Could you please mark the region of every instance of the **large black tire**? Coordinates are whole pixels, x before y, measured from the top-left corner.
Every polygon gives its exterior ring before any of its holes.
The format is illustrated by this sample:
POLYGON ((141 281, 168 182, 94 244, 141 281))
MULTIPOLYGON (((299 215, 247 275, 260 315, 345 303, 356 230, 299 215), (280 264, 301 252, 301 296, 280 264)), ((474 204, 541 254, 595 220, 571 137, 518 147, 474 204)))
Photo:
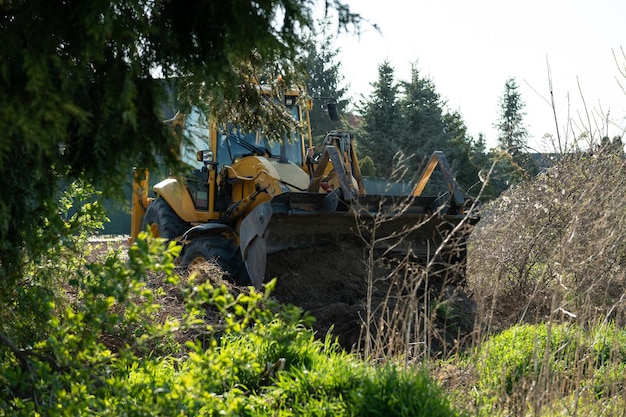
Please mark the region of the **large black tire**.
POLYGON ((143 219, 142 228, 145 231, 149 226, 154 237, 159 237, 167 239, 168 241, 184 234, 190 226, 187 222, 183 221, 163 198, 156 198, 148 207, 143 219))
POLYGON ((204 262, 215 262, 223 271, 225 277, 238 285, 250 285, 251 281, 241 255, 240 249, 231 238, 229 239, 223 235, 210 235, 195 238, 188 244, 183 247, 181 258, 181 266, 186 269, 196 264, 204 262))

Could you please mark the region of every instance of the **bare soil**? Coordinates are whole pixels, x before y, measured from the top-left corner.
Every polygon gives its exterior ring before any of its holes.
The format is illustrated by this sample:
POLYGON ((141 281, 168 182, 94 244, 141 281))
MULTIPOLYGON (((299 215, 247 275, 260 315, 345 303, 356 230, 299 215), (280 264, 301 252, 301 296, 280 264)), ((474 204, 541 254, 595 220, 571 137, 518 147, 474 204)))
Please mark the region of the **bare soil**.
POLYGON ((273 295, 279 302, 298 306, 311 313, 317 319, 313 326, 319 337, 324 337, 332 327, 332 333, 344 348, 352 349, 358 345, 366 309, 367 283, 367 268, 364 251, 360 248, 344 243, 333 245, 293 250, 268 256, 266 277, 278 279, 273 295))
POLYGON ((266 278, 278 278, 273 296, 281 303, 296 305, 310 312, 316 319, 313 328, 321 339, 330 331, 338 340, 341 346, 348 350, 362 350, 366 328, 369 324, 370 343, 378 350, 389 352, 405 351, 408 345, 416 346, 418 338, 428 345, 425 349, 436 353, 444 352, 451 345, 460 346, 463 338, 473 331, 475 306, 462 288, 445 285, 435 281, 428 283, 428 275, 421 265, 405 260, 377 258, 368 262, 367 250, 342 241, 332 245, 294 250, 268 256, 266 278))

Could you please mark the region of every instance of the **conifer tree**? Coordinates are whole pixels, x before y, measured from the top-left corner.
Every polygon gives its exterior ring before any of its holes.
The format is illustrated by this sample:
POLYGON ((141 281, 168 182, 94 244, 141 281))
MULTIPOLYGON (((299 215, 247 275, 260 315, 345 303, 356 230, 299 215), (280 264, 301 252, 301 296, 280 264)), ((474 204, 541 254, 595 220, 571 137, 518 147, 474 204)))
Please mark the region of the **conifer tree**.
POLYGON ((480 166, 476 162, 480 160, 475 154, 484 152, 484 147, 480 142, 476 143, 468 134, 466 125, 458 111, 450 112, 446 107, 446 103, 437 91, 433 81, 421 75, 416 65, 411 67, 411 77, 410 81, 402 83, 403 90, 400 106, 403 119, 400 143, 404 153, 412 156, 409 168, 415 171, 421 169, 435 151, 443 151, 457 176, 457 180, 462 188, 468 189, 478 184, 478 173, 480 166))
POLYGON ((344 97, 347 92, 348 85, 343 84, 344 78, 341 73, 341 63, 338 57, 340 50, 333 45, 330 33, 330 23, 327 19, 318 23, 319 31, 308 39, 307 45, 303 52, 305 56, 306 66, 306 79, 307 91, 312 100, 312 108, 309 114, 311 121, 311 131, 315 144, 319 145, 328 131, 341 128, 341 122, 331 120, 328 115, 327 104, 332 101, 336 102, 339 114, 343 115, 348 102, 344 97))
MULTIPOLYGON (((498 161, 499 165, 495 171, 499 178, 493 178, 507 187, 512 184, 529 179, 537 170, 528 151, 528 131, 524 123, 524 113, 525 104, 521 97, 515 78, 509 78, 505 83, 505 89, 500 99, 500 112, 498 121, 494 126, 499 130, 498 147, 501 152, 498 161)), ((504 189, 499 186, 500 192, 504 189)))
POLYGON ((428 160, 433 151, 440 150, 444 152, 449 149, 449 136, 445 129, 443 105, 445 105, 436 90, 432 80, 422 77, 416 65, 412 65, 411 72, 411 79, 407 82, 402 82, 403 94, 400 103, 403 120, 403 129, 401 133, 401 145, 405 153, 412 155, 413 167, 417 168, 428 160))
POLYGON ((399 88, 395 81, 395 72, 390 62, 386 61, 379 65, 378 74, 378 80, 372 84, 374 90, 366 101, 361 103, 359 110, 362 116, 362 121, 358 132, 358 147, 361 157, 370 156, 374 162, 377 176, 389 178, 394 168, 394 155, 400 150, 398 141, 401 117, 398 111, 398 100, 399 88))
POLYGON ((524 109, 525 105, 518 89, 519 87, 514 78, 509 78, 505 83, 505 89, 500 99, 500 112, 498 122, 494 125, 498 130, 499 134, 498 139, 498 145, 500 149, 509 153, 514 158, 527 150, 527 144, 528 132, 523 119, 525 115, 524 109))

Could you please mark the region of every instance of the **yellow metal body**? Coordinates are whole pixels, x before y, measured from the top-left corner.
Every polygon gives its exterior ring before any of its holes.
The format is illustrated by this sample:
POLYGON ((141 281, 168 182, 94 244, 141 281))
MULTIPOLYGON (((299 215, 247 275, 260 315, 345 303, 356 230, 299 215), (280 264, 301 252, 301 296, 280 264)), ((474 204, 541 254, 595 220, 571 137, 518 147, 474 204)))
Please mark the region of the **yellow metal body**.
POLYGON ((187 222, 198 222, 198 214, 195 209, 193 202, 189 193, 186 188, 184 183, 175 178, 169 178, 155 185, 152 190, 163 198, 164 198, 170 206, 178 215, 182 219, 187 222))
POLYGON ((135 169, 133 173, 132 195, 131 208, 131 226, 129 243, 133 243, 141 231, 142 225, 142 219, 151 200, 148 196, 148 183, 149 175, 147 170, 143 170, 135 169))

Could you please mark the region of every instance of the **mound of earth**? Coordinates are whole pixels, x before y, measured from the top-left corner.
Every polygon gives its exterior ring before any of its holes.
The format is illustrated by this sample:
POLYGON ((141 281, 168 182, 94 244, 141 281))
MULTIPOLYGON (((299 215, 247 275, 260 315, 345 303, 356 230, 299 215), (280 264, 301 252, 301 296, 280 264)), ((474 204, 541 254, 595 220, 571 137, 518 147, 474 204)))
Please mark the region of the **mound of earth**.
POLYGON ((337 336, 341 345, 347 348, 357 347, 360 336, 366 305, 368 270, 363 249, 345 243, 340 244, 286 251, 268 256, 266 276, 278 279, 272 296, 281 303, 296 305, 310 312, 316 319, 314 327, 319 337, 324 337, 332 327, 332 333, 337 336))
POLYGON ((341 346, 349 350, 360 349, 369 322, 369 339, 390 349, 413 343, 418 333, 429 333, 429 349, 440 350, 448 343, 455 343, 473 329, 475 308, 461 288, 441 287, 440 283, 429 283, 423 267, 407 261, 376 259, 369 264, 366 250, 346 242, 330 245, 286 251, 268 256, 266 276, 278 278, 273 295, 280 303, 296 305, 310 312, 317 319, 313 325, 318 337, 323 338, 330 331, 338 340, 341 346))

